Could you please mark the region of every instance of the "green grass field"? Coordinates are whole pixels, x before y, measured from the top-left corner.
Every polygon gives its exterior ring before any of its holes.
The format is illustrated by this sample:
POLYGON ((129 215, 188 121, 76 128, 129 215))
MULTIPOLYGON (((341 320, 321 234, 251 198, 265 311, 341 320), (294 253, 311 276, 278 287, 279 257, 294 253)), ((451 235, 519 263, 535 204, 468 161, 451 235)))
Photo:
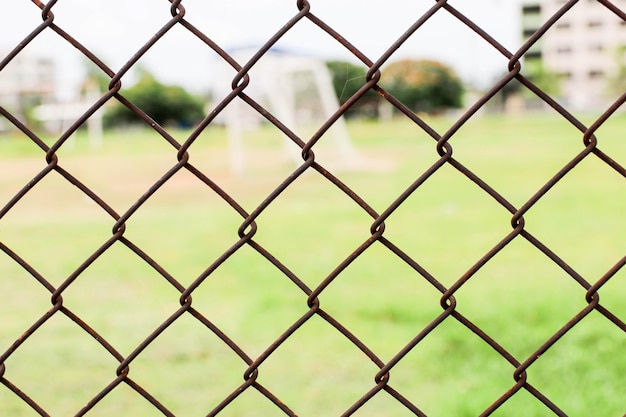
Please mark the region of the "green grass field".
MULTIPOLYGON (((584 287, 519 235, 456 292, 457 309, 522 362, 587 305, 584 287)), ((386 221, 384 235, 448 288, 512 230, 510 213, 462 174, 447 164, 415 191, 386 221)), ((552 250, 588 282, 595 283, 626 254, 626 183, 621 175, 591 154, 525 214, 525 230, 552 250)), ((319 296, 320 307, 345 326, 386 363, 441 312, 439 291, 378 241, 348 266, 319 296)), ((307 170, 259 215, 254 239, 311 288, 317 287, 346 257, 368 239, 373 218, 316 171, 307 170)), ((515 384, 513 366, 452 316, 434 330, 391 370, 389 384, 431 417, 476 417, 515 384)), ((155 193, 127 222, 124 236, 145 251, 184 286, 191 284, 219 256, 238 241, 242 217, 184 168, 155 193)), ((583 149, 582 134, 559 118, 544 116, 504 117, 486 116, 469 121, 451 140, 455 158, 480 177, 518 208, 583 149)), ((261 365, 257 380, 300 416, 339 416, 373 387, 378 367, 326 321, 314 315, 261 365)), ((56 287, 110 238, 115 220, 54 171, 28 192, 0 221, 0 239, 56 287)), ((63 293, 64 307, 75 313, 125 356, 180 307, 178 291, 119 241, 86 269, 63 293)), ((308 310, 306 294, 247 244, 224 262, 193 292, 193 305, 254 359, 308 310)), ((528 381, 570 416, 622 417, 626 411, 626 334, 597 311, 593 311, 528 368, 528 381)), ((189 314, 184 314, 131 363, 129 377, 157 398, 177 416, 204 416, 242 383, 247 364, 189 314)), ((67 317, 57 312, 6 360, 4 377, 24 391, 53 416, 72 416, 114 379, 119 362, 67 317)), ((316 158, 380 214, 438 158, 435 141, 407 121, 355 122, 348 125, 361 165, 342 170, 330 137, 321 139, 316 158)), ((59 151, 59 164, 122 214, 177 161, 175 148, 148 130, 106 134, 102 149, 92 150, 81 133, 59 151)), ((285 155, 281 136, 272 128, 246 134, 246 173, 234 176, 229 169, 226 133, 217 126, 202 134, 190 150, 190 162, 223 188, 250 214, 296 167, 285 155)), ((0 251, 0 354, 51 307, 50 292, 0 251)), ((46 166, 44 153, 24 138, 0 136, 0 208, 46 166)), ((161 414, 124 383, 92 409, 88 416, 155 416, 161 414)), ((626 116, 611 117, 597 132, 598 147, 623 166, 626 162, 626 116)), ((282 412, 251 387, 219 415, 231 416, 274 416, 282 412)), ((523 388, 492 415, 504 417, 539 417, 555 415, 523 388)), ((626 272, 623 268, 600 290, 601 304, 625 322, 626 272)), ((407 416, 413 414, 383 390, 354 414, 360 416, 407 416)), ((14 417, 39 415, 0 384, 0 415, 14 417)), ((428 120, 442 134, 453 122, 444 118, 428 120)), ((189 132, 175 132, 173 137, 182 142, 189 132)))

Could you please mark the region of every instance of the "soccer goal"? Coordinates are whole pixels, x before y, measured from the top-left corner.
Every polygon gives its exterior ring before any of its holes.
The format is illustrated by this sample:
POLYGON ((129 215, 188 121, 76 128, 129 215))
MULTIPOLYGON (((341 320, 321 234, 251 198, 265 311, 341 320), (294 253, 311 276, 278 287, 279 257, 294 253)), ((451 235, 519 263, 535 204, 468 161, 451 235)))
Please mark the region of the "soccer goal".
MULTIPOLYGON (((274 48, 264 55, 249 72, 250 82, 244 92, 257 100, 285 125, 305 142, 309 139, 307 128, 320 126, 338 110, 339 103, 334 90, 330 73, 324 62, 314 57, 274 48)), ((244 136, 246 132, 259 127, 264 122, 264 118, 242 100, 236 98, 224 110, 224 121, 227 126, 231 169, 237 174, 246 171, 246 157, 244 136)), ((350 167, 358 160, 356 152, 352 144, 343 116, 333 124, 324 138, 326 149, 331 148, 332 164, 350 167)), ((214 91, 217 97, 224 97, 228 92, 223 89, 229 86, 234 74, 232 67, 224 65, 216 79, 214 91)), ((285 136, 286 157, 291 159, 297 164, 302 163, 301 149, 291 140, 285 136)), ((256 53, 256 48, 239 48, 228 52, 242 66, 256 53)))

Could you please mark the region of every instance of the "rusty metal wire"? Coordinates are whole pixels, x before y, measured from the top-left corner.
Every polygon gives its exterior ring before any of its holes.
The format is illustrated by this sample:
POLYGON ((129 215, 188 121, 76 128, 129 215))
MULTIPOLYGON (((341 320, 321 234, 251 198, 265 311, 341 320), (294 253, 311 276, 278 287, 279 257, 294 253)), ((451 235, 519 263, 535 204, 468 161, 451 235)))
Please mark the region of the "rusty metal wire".
MULTIPOLYGON (((228 405, 248 390, 256 390, 275 405, 277 414, 296 415, 292 404, 287 404, 260 382, 259 376, 266 360, 314 316, 333 327, 378 368, 370 390, 344 411, 343 415, 353 415, 382 390, 415 415, 427 416, 420 406, 394 387, 390 378, 396 366, 432 332, 445 321, 452 320, 467 328, 511 365, 514 374, 510 388, 483 411, 480 416, 490 415, 522 390, 533 396, 555 415, 567 416, 563 410, 529 381, 528 372, 537 359, 593 311, 601 314, 621 332, 626 332, 626 322, 600 303, 600 291, 626 263, 626 255, 596 280, 585 278, 525 227, 525 215, 557 184, 584 159, 595 158, 626 178, 626 168, 602 150, 596 132, 626 101, 625 92, 590 125, 586 125, 521 73, 523 56, 577 1, 569 0, 516 51, 510 51, 445 0, 438 0, 378 58, 370 58, 314 13, 314 1, 298 0, 292 16, 247 62, 238 62, 221 46, 187 20, 184 0, 169 0, 171 19, 118 70, 111 69, 93 52, 55 22, 54 8, 59 0, 32 1, 41 11, 42 22, 0 62, 0 72, 45 30, 53 31, 79 51, 110 78, 108 90, 50 146, 8 110, 0 106, 0 114, 44 152, 46 166, 8 201, 0 204, 0 220, 15 208, 16 204, 54 172, 76 187, 110 217, 113 224, 110 237, 59 285, 54 285, 8 245, 0 241, 0 249, 51 294, 51 306, 10 346, 0 346, 0 382, 41 416, 48 416, 49 412, 11 380, 7 360, 53 316, 64 315, 75 323, 117 361, 116 377, 74 415, 84 416, 121 384, 125 384, 145 399, 164 416, 175 415, 160 399, 137 382, 130 369, 134 361, 183 315, 191 316, 217 337, 245 363, 244 381, 206 415, 228 414, 228 405), (515 205, 454 156, 452 138, 491 99, 512 80, 517 80, 579 131, 583 138, 581 150, 520 206, 515 205), (548 258, 584 290, 586 306, 527 356, 519 357, 506 349, 492 336, 459 311, 456 295, 493 258, 514 240, 522 238, 548 258), (379 85, 382 67, 402 44, 412 37, 430 19, 437 14, 446 14, 466 26, 509 61, 507 72, 442 134, 379 85), (468 178, 488 196, 510 214, 511 231, 447 287, 385 235, 385 223, 404 202, 443 167, 452 168, 468 178), (439 158, 381 212, 376 211, 368 202, 316 159, 315 146, 340 117, 370 90, 374 90, 433 139, 439 158), (368 68, 365 83, 309 138, 302 138, 245 92, 251 80, 249 73, 280 39, 303 21, 308 21, 327 34, 368 68), (321 306, 320 297, 346 268, 376 242, 383 245, 440 293, 441 313, 420 331, 389 360, 383 360, 351 331, 348 323, 341 322, 321 306), (307 171, 315 171, 348 197, 371 218, 370 236, 312 288, 267 249, 254 240, 260 216, 276 199, 307 171), (201 181, 233 209, 241 219, 237 240, 188 285, 183 284, 125 234, 128 221, 179 171, 186 171, 201 181), (58 152, 86 121, 109 101, 118 101, 130 109, 173 148, 177 162, 125 211, 119 213, 104 199, 59 164, 58 152), (237 72, 231 83, 231 90, 182 143, 121 93, 122 79, 156 43, 174 27, 184 28, 218 55, 237 72), (116 243, 124 245, 149 265, 180 294, 178 308, 127 355, 120 353, 112 343, 64 305, 63 293, 98 259, 116 243), (208 317, 194 307, 193 295, 221 265, 243 247, 250 247, 276 268, 306 296, 306 311, 258 355, 252 355, 233 340, 208 317), (249 212, 212 178, 190 162, 190 150, 199 136, 232 101, 241 99, 288 137, 302 152, 302 163, 267 195, 259 205, 249 212)), ((600 0, 601 4, 625 21, 625 12, 608 0, 600 0)))

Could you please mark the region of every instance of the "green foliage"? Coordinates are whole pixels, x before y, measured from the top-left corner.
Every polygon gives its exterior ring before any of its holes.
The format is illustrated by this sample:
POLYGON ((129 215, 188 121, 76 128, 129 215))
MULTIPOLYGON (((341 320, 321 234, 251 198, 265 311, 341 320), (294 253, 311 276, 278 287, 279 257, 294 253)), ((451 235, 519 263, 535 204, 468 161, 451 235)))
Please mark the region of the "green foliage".
MULTIPOLYGON (((182 126, 190 126, 200 121, 204 115, 202 101, 185 90, 181 87, 162 84, 151 74, 145 70, 141 72, 140 79, 133 87, 120 91, 122 95, 142 110, 160 125, 175 124, 182 126)), ((105 125, 110 126, 124 124, 132 124, 141 122, 138 116, 125 106, 118 103, 105 114, 105 125)))
POLYGON ((337 96, 341 104, 345 103, 345 101, 355 94, 366 82, 366 67, 343 61, 329 61, 326 64, 332 75, 333 86, 337 96))
POLYGON ((462 106, 462 99, 464 88, 461 80, 451 68, 439 62, 430 60, 417 60, 405 59, 391 64, 384 69, 381 84, 386 90, 412 110, 432 113, 447 108, 458 108, 462 106))
MULTIPOLYGON (((358 65, 344 61, 330 61, 326 63, 332 77, 333 87, 340 104, 344 104, 348 99, 358 92, 358 90, 366 84, 366 78, 367 68, 362 65, 358 65)), ((347 114, 348 116, 357 115, 372 115, 377 107, 377 104, 380 98, 374 90, 368 90, 361 98, 358 102, 354 104, 347 114)))

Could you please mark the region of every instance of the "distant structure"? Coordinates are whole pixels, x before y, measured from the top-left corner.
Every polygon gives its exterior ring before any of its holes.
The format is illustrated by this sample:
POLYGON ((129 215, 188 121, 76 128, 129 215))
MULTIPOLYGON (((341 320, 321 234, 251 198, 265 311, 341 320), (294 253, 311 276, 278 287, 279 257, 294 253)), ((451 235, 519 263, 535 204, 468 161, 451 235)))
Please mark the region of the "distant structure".
MULTIPOLYGON (((84 91, 83 95, 69 102, 59 102, 56 96, 58 92, 58 86, 56 78, 56 67, 53 59, 21 52, 0 70, 0 105, 4 106, 22 122, 28 125, 32 120, 47 133, 57 133, 62 132, 78 119, 101 96, 94 82, 83 85, 84 91)), ((100 147, 102 140, 102 111, 100 110, 86 121, 90 145, 94 147, 100 147)), ((13 129, 4 119, 0 117, 0 132, 13 129)), ((0 53, 0 60, 4 59, 6 53, 0 53)))
MULTIPOLYGON (((22 52, 7 64, 0 72, 0 104, 24 119, 28 109, 36 105, 52 101, 56 90, 55 77, 55 66, 53 60, 49 58, 28 55, 22 52)), ((0 60, 5 58, 6 53, 0 53, 0 60)), ((0 126, 1 130, 7 126, 0 126)))
MULTIPOLYGON (((544 22, 542 14, 542 8, 539 1, 527 1, 522 4, 521 15, 522 38, 525 41, 533 35, 541 26, 544 22)), ((529 51, 527 51, 523 58, 525 64, 536 65, 540 65, 542 57, 542 48, 543 38, 542 38, 532 46, 529 51)))
MULTIPOLYGON (((33 110, 33 114, 43 127, 48 133, 59 133, 63 132, 67 129, 91 107, 99 98, 101 93, 98 89, 97 84, 88 80, 83 86, 85 90, 78 99, 68 102, 53 102, 36 106, 33 110)), ((103 109, 99 109, 88 118, 86 122, 89 145, 93 148, 97 148, 101 147, 103 139, 103 109)), ((73 143, 73 136, 70 142, 73 143)))
MULTIPOLYGON (((626 22, 595 0, 582 0, 577 3, 545 33, 538 43, 524 55, 524 65, 540 65, 546 70, 557 75, 560 81, 560 98, 563 103, 572 109, 593 111, 604 108, 623 92, 611 90, 613 81, 618 77, 620 65, 624 65, 626 50, 626 22)), ((536 0, 523 2, 521 11, 522 35, 525 41, 561 7, 567 2, 563 0, 536 0)), ((626 0, 616 0, 612 2, 622 9, 626 10, 626 0)))
MULTIPOLYGON (((330 73, 324 62, 312 57, 276 48, 267 52, 249 71, 250 83, 244 92, 256 100, 296 134, 301 134, 303 128, 315 121, 326 120, 340 107, 334 90, 330 73)), ((228 130, 231 166, 235 173, 241 173, 245 167, 243 132, 268 121, 237 97, 224 111, 224 122, 228 130)), ((330 129, 328 139, 334 140, 335 154, 341 159, 342 165, 353 163, 356 159, 343 116, 330 129)), ((230 92, 230 83, 236 74, 233 68, 223 63, 221 76, 217 77, 213 93, 219 100, 230 92)), ((256 48, 239 48, 228 52, 242 67, 256 52, 256 48)), ((302 163, 301 152, 297 145, 287 138, 286 143, 287 152, 296 163, 302 163)), ((305 136, 301 139, 306 142, 309 138, 305 136)))

